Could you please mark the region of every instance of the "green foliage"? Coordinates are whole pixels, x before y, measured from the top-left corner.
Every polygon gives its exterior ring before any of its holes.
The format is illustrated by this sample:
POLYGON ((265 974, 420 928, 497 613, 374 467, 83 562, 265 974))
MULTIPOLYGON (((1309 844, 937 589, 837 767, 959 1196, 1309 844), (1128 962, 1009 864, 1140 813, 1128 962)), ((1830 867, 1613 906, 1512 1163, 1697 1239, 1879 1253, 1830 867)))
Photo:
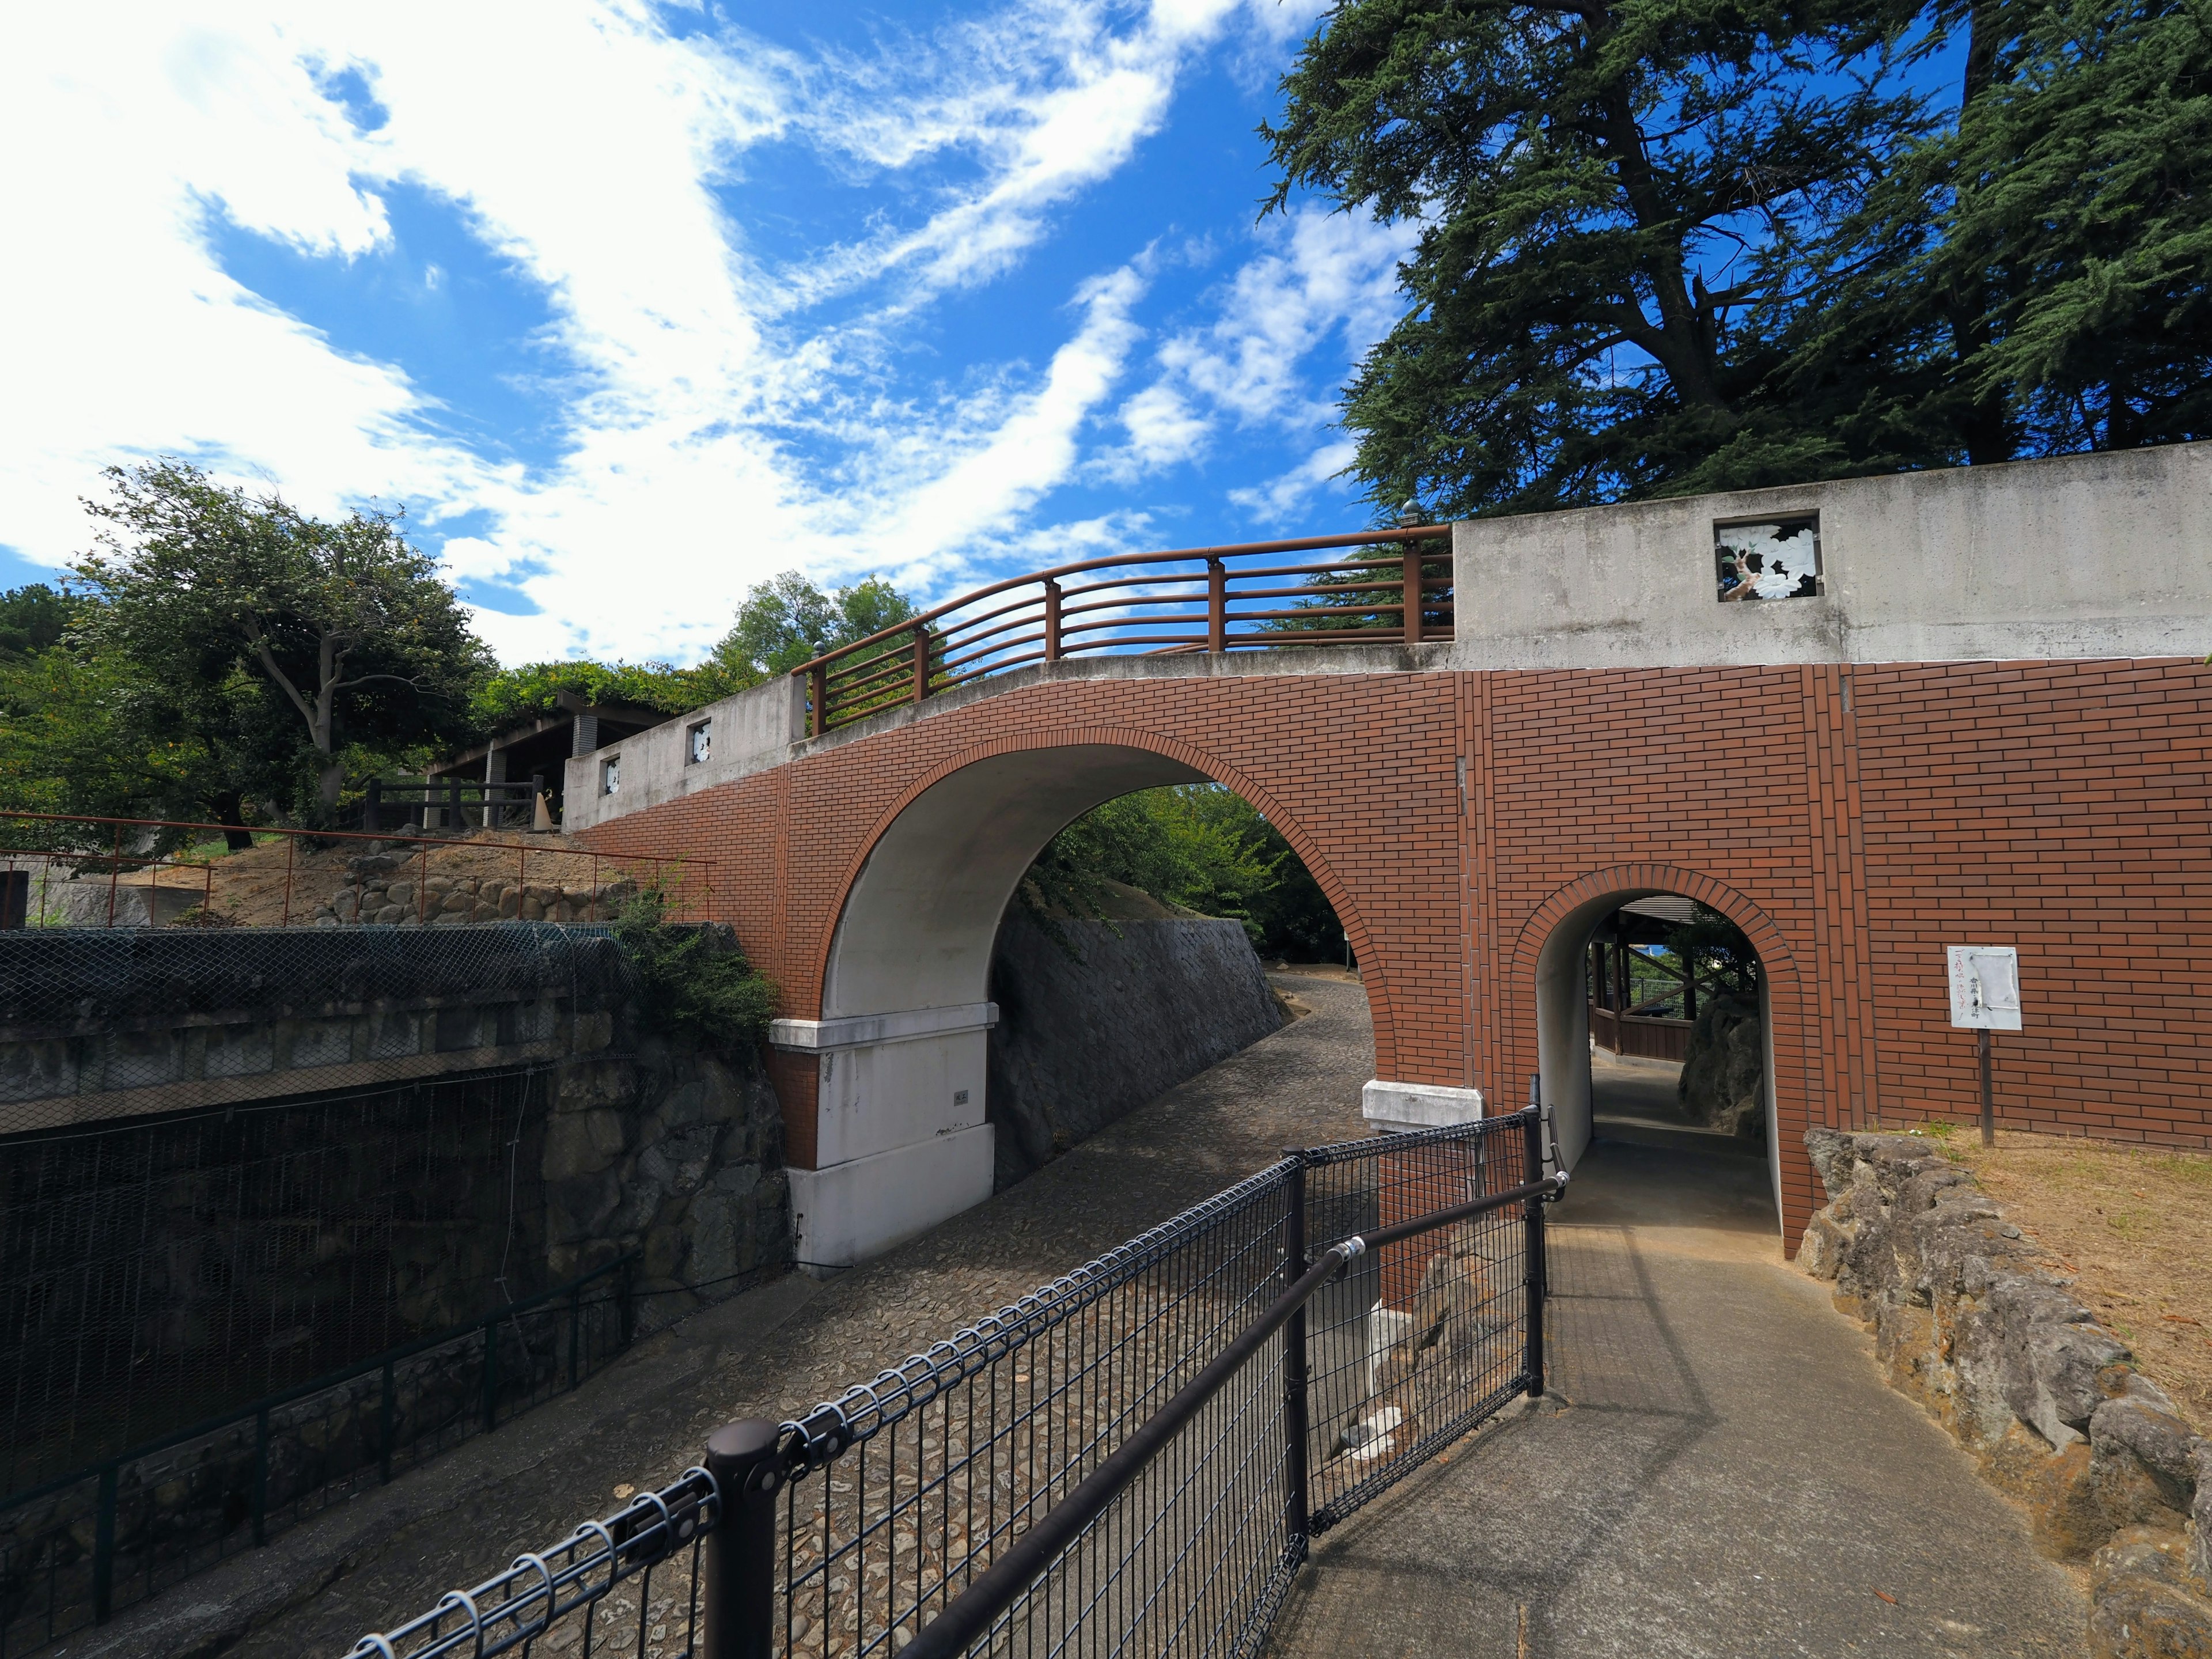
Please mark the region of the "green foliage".
POLYGON ((2212 433, 2212 307, 2203 274, 2212 264, 2212 8, 2201 0, 2020 0, 1977 14, 1966 98, 1955 126, 1909 146, 1823 248, 1813 276, 1833 297, 1797 319, 1790 373, 1795 388, 1840 398, 1848 439, 1867 450, 1951 447, 1977 460, 2188 440, 2212 433))
POLYGON ((1699 902, 1693 921, 1668 928, 1665 947, 1679 959, 1687 959, 1702 983, 1717 981, 1732 994, 1748 998, 1757 995, 1760 972, 1759 960, 1746 933, 1723 914, 1699 902))
POLYGON ((692 1036, 719 1048, 732 1049, 764 1037, 778 994, 774 982, 757 973, 734 941, 720 930, 668 922, 667 895, 659 885, 648 885, 616 910, 611 933, 627 954, 640 981, 641 1005, 647 1021, 664 1032, 692 1036))
POLYGON ((192 466, 167 460, 106 471, 112 499, 88 505, 101 524, 98 548, 75 565, 92 602, 77 623, 87 652, 112 660, 158 727, 160 711, 172 712, 171 734, 233 739, 240 755, 254 752, 254 780, 301 816, 329 820, 355 755, 384 756, 467 736, 469 697, 493 663, 432 561, 405 543, 397 514, 357 510, 334 524, 304 515, 276 496, 220 486, 192 466), (266 747, 281 741, 281 762, 264 766, 266 747), (247 684, 264 688, 266 696, 245 695, 247 684))
POLYGON ((1114 883, 1136 888, 1173 907, 1242 921, 1256 947, 1268 953, 1310 960, 1332 957, 1342 950, 1342 935, 1327 901, 1279 832, 1240 797, 1217 785, 1188 785, 1145 791, 1108 801, 1071 823, 1049 842, 1024 878, 1020 894, 1034 915, 1103 917, 1114 912, 1114 883))
POLYGON ((678 715, 746 688, 717 672, 712 663, 686 670, 659 663, 605 665, 584 659, 562 662, 534 664, 492 672, 477 687, 470 704, 470 719, 480 732, 488 733, 528 719, 556 712, 557 694, 565 691, 592 702, 628 702, 678 715))
POLYGON ((1422 229, 1401 276, 1407 313, 1360 366, 1343 408, 1359 443, 1353 469, 1380 509, 1418 500, 1435 515, 1534 511, 1630 498, 2198 438, 2212 431, 2212 5, 2206 0, 1339 0, 1285 81, 1285 115, 1267 131, 1280 174, 1272 208, 1302 186, 1422 229), (1897 72, 1962 35, 1964 74, 1955 116, 1942 118, 1897 72))
POLYGON ((791 571, 753 587, 741 606, 735 626, 717 646, 709 660, 725 676, 741 685, 757 684, 793 669, 833 648, 865 638, 915 615, 915 605, 884 579, 874 575, 826 595, 800 572, 791 571))
POLYGON ((0 593, 0 661, 45 651, 57 644, 82 607, 79 599, 42 584, 33 584, 0 593))
POLYGON ((1897 145, 1924 125, 1920 101, 1882 80, 1885 36, 1905 15, 1883 1, 1595 0, 1562 5, 1517 0, 1340 0, 1283 83, 1288 103, 1281 124, 1265 130, 1281 176, 1271 208, 1302 186, 1424 228, 1401 274, 1410 311, 1366 359, 1346 394, 1346 422, 1360 437, 1354 469, 1379 505, 1421 502, 1437 515, 1544 510, 1662 490, 1750 485, 1821 472, 1844 462, 1798 406, 1769 386, 1775 348, 1746 321, 1786 281, 1793 248, 1858 196, 1897 145))

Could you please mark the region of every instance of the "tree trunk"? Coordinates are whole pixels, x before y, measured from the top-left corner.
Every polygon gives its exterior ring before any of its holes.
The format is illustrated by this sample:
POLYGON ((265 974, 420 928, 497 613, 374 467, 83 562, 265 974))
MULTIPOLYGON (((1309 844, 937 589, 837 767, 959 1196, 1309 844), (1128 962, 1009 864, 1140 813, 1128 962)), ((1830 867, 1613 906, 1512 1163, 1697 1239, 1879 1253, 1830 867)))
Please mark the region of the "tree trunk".
POLYGON ((210 801, 210 807, 217 822, 223 826, 227 849, 232 852, 247 851, 252 846, 252 832, 243 823, 243 799, 240 792, 232 791, 216 795, 210 801))

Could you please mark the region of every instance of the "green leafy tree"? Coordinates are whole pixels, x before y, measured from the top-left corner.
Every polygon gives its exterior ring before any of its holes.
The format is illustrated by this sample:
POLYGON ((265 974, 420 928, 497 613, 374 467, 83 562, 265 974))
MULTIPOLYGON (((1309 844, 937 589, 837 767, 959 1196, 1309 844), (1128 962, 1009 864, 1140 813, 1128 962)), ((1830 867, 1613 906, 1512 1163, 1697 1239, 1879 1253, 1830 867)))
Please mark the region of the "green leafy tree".
POLYGON ((1333 959, 1343 950, 1344 934, 1327 899, 1279 831, 1240 796, 1218 785, 1188 785, 1139 792, 1104 803, 1072 823, 1048 843, 1025 876, 1018 893, 1026 908, 1049 926, 1057 916, 1106 917, 1116 911, 1115 885, 1136 888, 1173 907, 1243 922, 1255 947, 1270 955, 1304 960, 1333 959))
POLYGON ((1874 0, 1789 4, 1766 0, 1340 0, 1285 81, 1285 114, 1265 131, 1281 174, 1270 208, 1302 186, 1423 229, 1401 275, 1409 313, 1364 361, 1346 394, 1345 421, 1359 439, 1353 470, 1381 505, 1419 502, 1435 515, 1544 510, 1637 495, 1764 483, 1828 473, 1852 464, 1813 411, 1775 387, 1780 348, 1758 320, 1801 262, 1797 250, 1857 200, 1899 145, 1928 127, 1923 100, 1886 80, 1887 42, 1911 11, 1874 0))
POLYGON ((915 605, 883 578, 872 575, 852 586, 825 594, 800 572, 790 571, 753 587, 741 606, 735 626, 717 646, 709 660, 729 679, 749 685, 786 673, 830 650, 866 638, 915 615, 915 605))
POLYGON ((2212 306, 2203 274, 2212 267, 2212 9, 2198 0, 2014 0, 1973 10, 1956 124, 1907 147, 1808 263, 1805 281, 1830 297, 1791 319, 1790 390, 1832 407, 1845 445, 1866 454, 1947 447, 1951 459, 1974 460, 2190 440, 2212 434, 2212 306))
POLYGON ((67 593, 41 584, 33 584, 0 593, 0 658, 18 658, 47 650, 57 644, 81 608, 81 602, 67 593))
POLYGON ((311 778, 294 803, 325 823, 334 819, 349 758, 457 739, 466 733, 470 695, 493 663, 432 561, 405 543, 397 514, 360 510, 333 524, 303 514, 273 494, 257 496, 215 483, 197 467, 167 460, 106 471, 112 498, 88 505, 102 524, 98 547, 74 567, 94 604, 82 624, 88 647, 127 665, 140 686, 179 697, 215 696, 241 671, 266 684, 290 732, 295 761, 311 778))

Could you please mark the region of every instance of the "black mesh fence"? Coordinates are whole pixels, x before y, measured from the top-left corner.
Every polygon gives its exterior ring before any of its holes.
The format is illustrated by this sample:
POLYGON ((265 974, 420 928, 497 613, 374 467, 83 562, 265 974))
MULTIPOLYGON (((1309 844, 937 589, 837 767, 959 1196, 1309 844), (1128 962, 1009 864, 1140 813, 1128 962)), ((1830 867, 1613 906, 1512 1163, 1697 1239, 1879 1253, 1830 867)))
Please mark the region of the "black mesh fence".
POLYGON ((1528 1389, 1543 1281, 1528 1191, 1532 1124, 1526 1114, 1474 1125, 1315 1149, 1290 1158, 769 1433, 770 1498, 754 1496, 761 1474, 725 1483, 702 1466, 414 1619, 362 1639, 354 1659, 534 1652, 562 1655, 774 1653, 804 1659, 896 1654, 1018 1543, 1183 1388, 1218 1359, 1234 1367, 1226 1382, 965 1650, 998 1655, 1252 1656, 1260 1650, 1313 1533, 1334 1524, 1528 1389), (1433 1217, 1419 1235, 1363 1252, 1290 1323, 1238 1364, 1230 1351, 1328 1246, 1433 1217), (774 1549, 756 1582, 728 1534, 750 1527, 774 1549), (1501 1206, 1453 1224, 1435 1213, 1487 1199, 1501 1206), (713 1602, 727 1645, 706 1641, 713 1602))
POLYGON ((549 1057, 569 1045, 575 1019, 626 1001, 635 987, 628 958, 603 927, 509 923, 437 928, 40 929, 0 932, 0 1136, 277 1097, 358 1088, 424 1074, 549 1057))

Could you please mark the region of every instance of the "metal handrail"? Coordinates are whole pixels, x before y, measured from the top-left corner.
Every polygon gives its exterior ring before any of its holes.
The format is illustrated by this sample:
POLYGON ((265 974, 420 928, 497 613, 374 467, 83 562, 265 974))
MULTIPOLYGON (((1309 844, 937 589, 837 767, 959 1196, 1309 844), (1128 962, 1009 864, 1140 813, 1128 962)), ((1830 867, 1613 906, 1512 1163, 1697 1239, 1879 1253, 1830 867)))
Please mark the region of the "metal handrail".
POLYGON ((1030 664, 1087 653, 1138 652, 1150 654, 1376 642, 1416 644, 1451 639, 1455 623, 1452 577, 1430 569, 1449 556, 1419 545, 1449 536, 1449 526, 1427 525, 1284 540, 1104 556, 1068 563, 991 583, 822 654, 790 672, 810 688, 810 732, 815 736, 877 712, 1030 664), (1393 544, 1404 550, 1309 564, 1274 563, 1231 569, 1231 561, 1393 544), (1382 626, 1304 629, 1282 624, 1329 620, 1330 607, 1317 602, 1280 609, 1279 601, 1343 597, 1345 617, 1396 617, 1382 626), (1117 572, 1104 580, 1064 585, 1066 579, 1094 572, 1117 572), (1232 587, 1232 583, 1275 582, 1283 578, 1305 579, 1291 586, 1232 587), (1011 593, 1016 598, 978 611, 974 607, 1011 593), (1099 613, 1071 627, 1068 617, 1099 613))
MULTIPOLYGON (((1554 1199, 1564 1192, 1569 1177, 1564 1172, 1343 1240, 1329 1248, 1190 1382, 1109 1455, 1097 1468, 1030 1528, 898 1651, 899 1659, 958 1659, 1124 1490, 1277 1332, 1350 1262, 1366 1252, 1504 1207, 1554 1199)), ((1530 1378, 1530 1393, 1541 1394, 1539 1372, 1530 1378)))

